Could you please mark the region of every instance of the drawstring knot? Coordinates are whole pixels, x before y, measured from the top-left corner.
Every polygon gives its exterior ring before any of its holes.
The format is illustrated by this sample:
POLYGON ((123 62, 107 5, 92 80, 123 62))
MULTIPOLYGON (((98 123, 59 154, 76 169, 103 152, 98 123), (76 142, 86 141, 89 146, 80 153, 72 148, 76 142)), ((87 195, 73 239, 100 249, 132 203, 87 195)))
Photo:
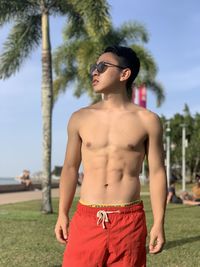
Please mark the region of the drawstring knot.
POLYGON ((120 212, 119 210, 115 211, 111 211, 99 210, 97 213, 97 217, 98 219, 97 224, 98 226, 101 222, 102 224, 103 229, 104 229, 106 228, 105 223, 105 222, 109 222, 108 215, 108 214, 115 213, 120 213, 120 212))

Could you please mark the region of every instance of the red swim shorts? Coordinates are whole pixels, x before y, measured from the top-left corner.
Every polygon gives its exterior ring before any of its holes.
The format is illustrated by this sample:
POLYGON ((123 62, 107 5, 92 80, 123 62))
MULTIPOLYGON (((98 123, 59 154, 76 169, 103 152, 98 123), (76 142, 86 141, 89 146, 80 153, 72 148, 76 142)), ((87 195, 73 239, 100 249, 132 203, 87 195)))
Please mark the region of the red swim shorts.
POLYGON ((146 227, 145 216, 142 203, 134 204, 124 207, 91 207, 78 203, 77 210, 74 215, 70 224, 68 242, 64 254, 62 267, 146 267, 146 247, 145 249, 147 231, 146 227))

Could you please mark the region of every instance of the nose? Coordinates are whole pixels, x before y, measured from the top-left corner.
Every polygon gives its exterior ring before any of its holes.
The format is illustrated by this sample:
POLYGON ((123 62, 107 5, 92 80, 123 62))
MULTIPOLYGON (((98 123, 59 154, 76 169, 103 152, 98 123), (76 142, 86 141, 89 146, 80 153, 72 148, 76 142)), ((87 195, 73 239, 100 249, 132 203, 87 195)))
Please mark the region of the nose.
POLYGON ((99 71, 98 73, 97 68, 95 68, 91 73, 91 77, 93 77, 99 75, 99 71))

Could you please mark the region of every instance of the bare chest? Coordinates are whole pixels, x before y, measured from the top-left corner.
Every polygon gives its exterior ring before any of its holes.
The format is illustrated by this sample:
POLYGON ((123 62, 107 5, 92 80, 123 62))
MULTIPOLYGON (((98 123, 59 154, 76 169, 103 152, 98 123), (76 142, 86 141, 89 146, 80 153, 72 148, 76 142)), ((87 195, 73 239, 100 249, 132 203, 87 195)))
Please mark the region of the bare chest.
POLYGON ((80 130, 80 134, 82 141, 83 146, 88 149, 93 150, 109 147, 113 147, 113 149, 124 149, 128 151, 136 150, 141 147, 144 143, 146 139, 146 133, 139 119, 133 116, 127 115, 112 116, 108 115, 102 116, 91 116, 84 121, 80 130))

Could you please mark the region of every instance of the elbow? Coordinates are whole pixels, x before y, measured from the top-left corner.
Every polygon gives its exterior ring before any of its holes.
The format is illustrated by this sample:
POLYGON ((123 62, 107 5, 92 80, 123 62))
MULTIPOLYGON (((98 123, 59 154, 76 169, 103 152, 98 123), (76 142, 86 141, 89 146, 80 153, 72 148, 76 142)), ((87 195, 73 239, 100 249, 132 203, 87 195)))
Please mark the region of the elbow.
POLYGON ((152 180, 159 181, 163 181, 167 186, 167 181, 165 169, 161 168, 160 169, 152 170, 150 171, 149 175, 150 181, 152 180))
POLYGON ((70 177, 72 179, 78 179, 78 170, 80 169, 75 166, 64 166, 61 173, 61 179, 64 179, 70 177))

